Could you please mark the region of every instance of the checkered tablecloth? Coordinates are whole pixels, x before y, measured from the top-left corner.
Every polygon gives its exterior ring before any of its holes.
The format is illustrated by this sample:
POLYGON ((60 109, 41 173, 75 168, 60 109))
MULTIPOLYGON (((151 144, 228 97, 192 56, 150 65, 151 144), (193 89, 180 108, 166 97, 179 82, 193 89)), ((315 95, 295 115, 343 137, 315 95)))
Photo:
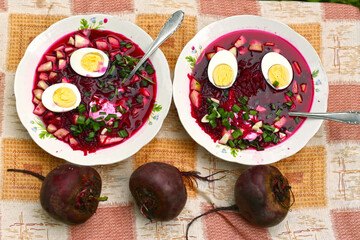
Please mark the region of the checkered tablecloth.
MULTIPOLYGON (((109 240, 184 239, 186 225, 194 217, 210 208, 212 203, 216 206, 226 206, 234 204, 233 189, 235 180, 246 167, 238 164, 223 161, 213 156, 193 141, 183 128, 173 105, 157 137, 133 156, 117 164, 96 167, 103 179, 103 194, 109 197, 108 201, 100 204, 96 213, 88 222, 78 226, 68 226, 50 218, 40 206, 39 193, 41 182, 37 179, 21 174, 7 173, 6 168, 21 168, 35 171, 45 175, 52 169, 64 163, 63 160, 52 157, 35 144, 21 124, 16 112, 13 86, 16 68, 30 42, 54 22, 72 15, 94 13, 106 13, 134 22, 154 38, 169 15, 180 8, 185 12, 185 19, 179 30, 160 47, 168 60, 171 72, 183 47, 199 30, 208 24, 228 16, 245 14, 258 15, 284 22, 308 40, 313 46, 321 58, 329 80, 329 98, 328 111, 360 110, 360 14, 358 9, 351 6, 325 3, 283 2, 260 2, 252 0, 62 0, 0 0, 0 165, 0 235, 1 239, 64 239, 109 240), (198 170, 204 175, 220 170, 230 170, 226 178, 211 184, 199 183, 197 190, 188 186, 188 200, 183 211, 175 220, 166 222, 150 222, 141 215, 129 192, 128 181, 132 171, 142 164, 151 161, 162 161, 175 165, 181 170, 198 170)), ((290 181, 296 200, 286 219, 277 226, 267 229, 251 226, 236 213, 225 213, 208 215, 195 223, 190 232, 191 239, 360 239, 360 127, 325 121, 320 130, 300 152, 275 164, 290 181)))

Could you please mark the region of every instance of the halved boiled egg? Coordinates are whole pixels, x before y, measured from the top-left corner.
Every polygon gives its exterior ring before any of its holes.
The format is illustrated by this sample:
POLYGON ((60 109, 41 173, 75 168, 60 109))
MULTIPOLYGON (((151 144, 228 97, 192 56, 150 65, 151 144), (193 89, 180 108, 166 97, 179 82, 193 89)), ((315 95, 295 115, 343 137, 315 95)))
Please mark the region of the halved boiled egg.
POLYGON ((81 101, 81 97, 80 93, 78 89, 74 84, 66 83, 58 83, 50 86, 43 92, 42 97, 42 104, 49 110, 55 112, 66 112, 74 109, 79 105, 81 101))
POLYGON ((274 52, 270 52, 266 54, 265 54, 261 62, 261 67, 263 75, 268 83, 276 90, 280 90, 284 89, 288 87, 292 81, 293 77, 293 71, 291 66, 289 62, 285 57, 278 53, 274 52))
POLYGON ((221 50, 214 55, 211 59, 208 66, 208 77, 211 83, 215 86, 223 89, 231 87, 235 81, 237 74, 238 70, 238 66, 237 61, 233 53, 227 50, 221 50))
POLYGON ((103 51, 93 48, 82 48, 73 52, 70 58, 70 64, 73 70, 78 74, 87 77, 99 77, 105 74, 109 63, 109 58, 103 51))

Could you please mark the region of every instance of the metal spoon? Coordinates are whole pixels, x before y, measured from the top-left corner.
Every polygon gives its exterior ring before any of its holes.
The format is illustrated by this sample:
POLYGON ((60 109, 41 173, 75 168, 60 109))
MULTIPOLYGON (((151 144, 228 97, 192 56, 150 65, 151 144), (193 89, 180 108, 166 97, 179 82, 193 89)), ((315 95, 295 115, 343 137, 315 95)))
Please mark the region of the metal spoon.
POLYGON ((319 113, 314 113, 294 112, 289 112, 289 116, 310 117, 308 118, 322 119, 340 122, 342 123, 354 125, 359 125, 360 123, 360 111, 345 111, 341 112, 337 112, 319 113))
POLYGON ((152 54, 158 47, 172 35, 173 35, 180 26, 182 24, 184 17, 184 12, 180 10, 178 10, 170 16, 168 20, 167 20, 154 41, 150 47, 145 54, 134 68, 130 73, 126 79, 130 79, 136 72, 139 68, 152 54))

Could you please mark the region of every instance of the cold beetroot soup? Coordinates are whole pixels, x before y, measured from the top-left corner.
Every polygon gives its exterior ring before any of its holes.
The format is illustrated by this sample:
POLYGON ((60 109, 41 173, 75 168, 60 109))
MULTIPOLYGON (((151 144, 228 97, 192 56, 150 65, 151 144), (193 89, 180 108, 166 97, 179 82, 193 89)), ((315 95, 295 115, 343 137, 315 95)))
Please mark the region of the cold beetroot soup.
MULTIPOLYGON (((83 151, 85 155, 100 149, 120 144, 135 134, 144 124, 148 120, 155 102, 157 88, 155 70, 149 59, 132 78, 126 79, 129 73, 144 54, 137 44, 124 36, 110 31, 90 29, 84 29, 69 34, 56 41, 44 54, 38 66, 34 82, 33 93, 34 113, 39 116, 44 123, 48 132, 53 134, 58 139, 70 145, 72 149, 83 151), (54 111, 44 106, 44 93, 54 85, 59 83, 75 85, 73 87, 78 89, 81 101, 79 105, 72 110, 54 111), (103 76, 95 77, 90 73, 83 76, 74 71, 74 65, 70 64, 71 55, 81 48, 89 48, 94 56, 88 56, 88 63, 83 64, 82 59, 75 65, 80 65, 88 69, 99 67, 94 73, 103 71, 103 76), (105 61, 101 59, 97 64, 95 57, 102 57, 93 51, 100 50, 103 55, 108 58, 108 66, 102 65, 105 61)), ((59 98, 71 98, 77 95, 68 96, 66 92, 59 98)))
POLYGON ((193 68, 192 73, 188 75, 190 84, 191 114, 202 129, 215 141, 233 148, 262 150, 267 147, 273 146, 286 140, 301 126, 305 119, 297 117, 290 117, 287 112, 291 111, 308 112, 312 106, 314 87, 311 71, 305 60, 297 49, 287 41, 271 33, 257 30, 240 30, 225 35, 215 40, 203 50, 193 68), (215 86, 208 79, 208 65, 214 54, 225 49, 233 53, 238 63, 238 70, 234 84, 230 88, 222 89, 215 86), (293 73, 293 78, 290 85, 282 90, 274 89, 265 79, 261 67, 262 58, 269 52, 277 52, 287 59, 291 66, 293 73))

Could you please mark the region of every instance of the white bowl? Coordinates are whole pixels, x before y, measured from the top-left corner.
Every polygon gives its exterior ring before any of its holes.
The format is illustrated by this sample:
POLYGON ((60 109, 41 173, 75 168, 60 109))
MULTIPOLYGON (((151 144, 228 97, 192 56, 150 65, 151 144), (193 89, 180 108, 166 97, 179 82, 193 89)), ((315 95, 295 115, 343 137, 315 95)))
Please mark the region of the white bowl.
POLYGON ((156 71, 157 85, 156 103, 158 107, 154 107, 148 121, 130 138, 121 144, 111 147, 99 150, 94 153, 90 153, 85 156, 82 151, 75 151, 67 144, 47 134, 39 117, 33 114, 34 106, 32 102, 32 92, 35 73, 37 66, 43 55, 52 44, 57 40, 68 34, 77 30, 80 26, 81 19, 86 19, 89 23, 95 19, 96 25, 102 20, 102 30, 109 30, 123 35, 135 42, 144 52, 149 47, 153 40, 148 34, 139 27, 132 23, 109 15, 96 14, 92 15, 82 15, 70 17, 60 21, 50 26, 47 30, 36 37, 28 47, 16 71, 14 88, 15 92, 17 112, 22 123, 28 131, 33 140, 43 149, 54 156, 61 158, 73 163, 83 165, 101 165, 114 163, 126 159, 134 154, 155 137, 155 136, 160 129, 169 109, 171 103, 172 89, 169 67, 166 58, 159 48, 150 58, 151 61, 156 71))
POLYGON ((179 56, 175 69, 173 85, 173 95, 175 103, 181 122, 189 134, 195 141, 206 149, 215 156, 228 161, 249 165, 270 164, 292 155, 299 151, 315 134, 322 124, 322 120, 307 119, 293 135, 283 142, 262 151, 258 151, 251 149, 239 151, 213 141, 210 136, 203 131, 191 115, 191 104, 189 96, 189 82, 187 74, 191 73, 191 67, 187 57, 192 57, 196 59, 200 54, 201 50, 218 38, 228 33, 239 30, 250 29, 260 30, 272 33, 281 37, 289 42, 299 50, 310 67, 311 72, 318 71, 318 75, 314 79, 314 97, 310 112, 326 112, 327 107, 328 89, 328 82, 319 57, 316 52, 308 41, 285 24, 258 16, 243 15, 230 17, 213 23, 205 27, 198 32, 192 40, 188 42, 179 56))

